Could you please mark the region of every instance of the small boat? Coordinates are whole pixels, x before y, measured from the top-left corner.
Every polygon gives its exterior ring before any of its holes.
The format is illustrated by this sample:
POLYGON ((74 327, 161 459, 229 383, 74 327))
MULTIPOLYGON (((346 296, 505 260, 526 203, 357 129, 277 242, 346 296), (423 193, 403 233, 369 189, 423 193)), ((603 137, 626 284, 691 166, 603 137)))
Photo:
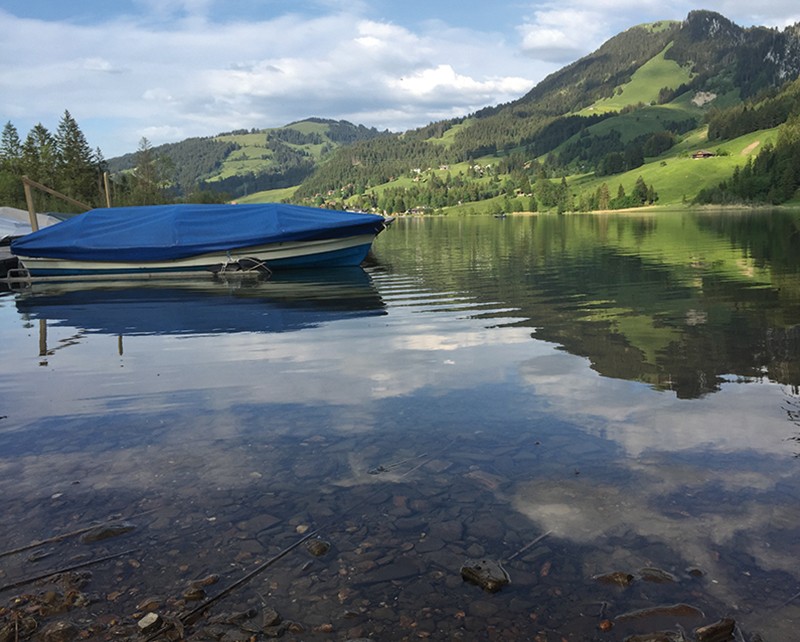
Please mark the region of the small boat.
POLYGON ((380 215, 331 210, 278 203, 228 205, 186 204, 95 209, 11 241, 11 251, 19 260, 21 276, 32 278, 89 278, 175 276, 191 273, 236 271, 241 270, 270 272, 276 269, 290 268, 358 266, 363 262, 375 238, 392 221, 380 215))

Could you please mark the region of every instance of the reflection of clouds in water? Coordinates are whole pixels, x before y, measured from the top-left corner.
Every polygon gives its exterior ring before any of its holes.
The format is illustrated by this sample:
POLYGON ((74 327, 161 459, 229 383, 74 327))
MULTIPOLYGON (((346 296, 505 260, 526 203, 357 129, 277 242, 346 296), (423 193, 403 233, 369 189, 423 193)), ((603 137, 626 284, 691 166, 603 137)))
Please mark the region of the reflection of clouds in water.
MULTIPOLYGON (((387 327, 383 318, 365 334, 362 321, 343 321, 296 333, 245 333, 210 336, 136 336, 123 338, 123 355, 119 356, 116 337, 105 335, 87 335, 81 344, 51 357, 48 370, 59 385, 48 387, 46 414, 100 414, 112 406, 134 411, 164 409, 182 403, 178 395, 191 394, 204 411, 222 414, 236 404, 331 404, 344 419, 341 427, 369 425, 363 416, 376 401, 407 395, 424 388, 442 392, 465 389, 489 381, 505 381, 523 345, 527 354, 534 354, 538 347, 525 329, 499 332, 480 327, 472 320, 452 317, 432 328, 420 323, 420 315, 403 315, 387 327), (346 418, 356 411, 357 419, 346 418)), ((42 415, 42 406, 29 408, 34 418, 42 415)), ((43 375, 35 370, 24 374, 43 375)))
MULTIPOLYGON (((588 477, 555 481, 540 480, 519 484, 511 504, 541 527, 565 539, 593 545, 587 560, 586 576, 615 570, 633 571, 653 563, 636 550, 609 549, 603 542, 612 535, 629 542, 636 536, 668 546, 674 556, 675 572, 696 564, 707 573, 705 586, 717 598, 746 609, 753 596, 750 580, 730 555, 752 556, 755 565, 764 571, 783 571, 798 580, 800 507, 783 497, 781 487, 796 488, 799 469, 785 438, 790 431, 786 417, 784 388, 770 383, 724 384, 719 392, 695 400, 681 400, 671 393, 659 392, 644 384, 600 377, 583 358, 556 352, 521 363, 521 379, 546 400, 551 411, 588 433, 620 445, 628 456, 615 463, 634 477, 622 485, 597 482, 588 477)), ((778 604, 768 617, 776 639, 784 639, 798 617, 792 606, 778 604)))
POLYGON ((785 442, 787 423, 783 403, 784 395, 782 387, 772 384, 725 384, 719 392, 697 399, 683 401, 670 392, 658 392, 645 384, 602 377, 590 369, 584 359, 561 353, 553 353, 521 364, 521 379, 547 400, 551 408, 592 434, 600 435, 621 445, 630 456, 637 456, 649 451, 682 451, 700 448, 721 452, 738 452, 751 451, 788 456, 790 451, 785 442))
POLYGON ((704 586, 711 594, 729 604, 745 607, 753 595, 742 569, 730 559, 729 552, 735 548, 739 554, 751 554, 761 569, 783 571, 798 579, 797 559, 800 554, 800 540, 788 545, 783 540, 778 548, 770 546, 770 532, 784 530, 795 531, 800 519, 800 506, 776 508, 773 503, 750 499, 718 511, 711 505, 693 515, 683 512, 667 512, 671 507, 661 494, 668 488, 686 494, 698 492, 715 476, 726 485, 747 489, 753 481, 764 486, 774 485, 775 479, 750 473, 738 477, 736 471, 707 475, 695 470, 681 468, 672 472, 668 462, 661 462, 660 468, 648 470, 649 475, 623 488, 582 479, 553 481, 543 480, 520 484, 512 499, 513 507, 535 522, 543 530, 565 539, 592 545, 584 560, 586 577, 615 570, 633 572, 656 562, 648 556, 647 549, 611 547, 605 543, 610 536, 633 542, 636 535, 666 545, 672 552, 671 567, 665 569, 682 576, 688 566, 697 566, 705 572, 704 586))

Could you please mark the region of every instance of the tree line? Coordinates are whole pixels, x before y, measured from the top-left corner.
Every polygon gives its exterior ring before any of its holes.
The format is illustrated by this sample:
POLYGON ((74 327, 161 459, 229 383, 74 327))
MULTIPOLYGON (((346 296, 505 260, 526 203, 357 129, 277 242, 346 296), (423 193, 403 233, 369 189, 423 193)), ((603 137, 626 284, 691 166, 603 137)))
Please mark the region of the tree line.
MULTIPOLYGON (((10 121, 5 124, 0 139, 0 203, 21 208, 27 207, 21 177, 26 176, 72 198, 92 206, 99 206, 103 200, 103 174, 106 169, 106 162, 100 150, 91 148, 74 118, 66 109, 54 134, 40 123, 34 126, 23 140, 15 126, 10 121)), ((47 195, 42 195, 37 202, 38 209, 52 209, 74 211, 75 207, 47 195)))
MULTIPOLYGON (((0 204, 23 209, 27 208, 22 177, 27 177, 91 207, 101 207, 107 204, 104 174, 112 169, 99 148, 93 150, 75 119, 66 109, 54 134, 40 123, 34 126, 23 140, 13 122, 6 123, 0 136, 0 204)), ((210 173, 235 146, 206 139, 194 139, 170 146, 175 153, 171 155, 155 150, 146 138, 142 138, 136 152, 115 160, 116 171, 108 182, 111 203, 116 206, 161 204, 179 200, 191 202, 223 202, 228 196, 198 186, 194 173, 200 170, 210 173)), ((36 211, 79 212, 80 208, 54 196, 36 191, 34 196, 36 211)))

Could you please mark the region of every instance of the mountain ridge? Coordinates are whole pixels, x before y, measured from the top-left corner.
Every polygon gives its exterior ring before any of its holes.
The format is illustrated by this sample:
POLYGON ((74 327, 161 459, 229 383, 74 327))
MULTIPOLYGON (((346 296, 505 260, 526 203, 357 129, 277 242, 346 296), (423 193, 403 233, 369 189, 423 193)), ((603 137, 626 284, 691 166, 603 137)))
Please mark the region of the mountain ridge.
MULTIPOLYGON (((528 173, 505 195, 526 194, 526 185, 544 177, 553 180, 592 172, 597 177, 624 173, 643 165, 646 157, 669 159, 669 150, 691 136, 701 142, 708 122, 721 112, 745 104, 755 105, 800 75, 800 23, 780 30, 764 27, 740 27, 719 13, 695 9, 682 21, 661 21, 632 27, 606 41, 595 51, 551 74, 514 102, 484 108, 472 114, 396 134, 321 118, 310 118, 278 128, 248 132, 245 136, 264 136, 264 143, 251 148, 233 135, 209 137, 218 154, 228 153, 203 174, 184 176, 176 183, 184 193, 188 186, 227 192, 232 198, 245 197, 260 189, 293 188, 295 200, 334 207, 388 208, 382 197, 388 190, 406 190, 407 198, 395 198, 390 212, 420 200, 420 180, 432 184, 447 179, 446 172, 457 171, 473 189, 458 191, 462 198, 425 198, 439 205, 424 204, 423 209, 448 207, 465 202, 496 201, 504 190, 484 185, 489 177, 468 174, 478 158, 486 165, 505 165, 506 173, 496 180, 508 180, 512 174, 528 173), (330 130, 342 127, 356 138, 338 142, 329 135, 330 130), (519 162, 507 161, 517 155, 519 162)), ((114 158, 109 163, 118 173, 126 170, 114 158)), ((162 146, 154 149, 172 153, 178 148, 162 146)), ((710 171, 709 180, 721 177, 710 171)))

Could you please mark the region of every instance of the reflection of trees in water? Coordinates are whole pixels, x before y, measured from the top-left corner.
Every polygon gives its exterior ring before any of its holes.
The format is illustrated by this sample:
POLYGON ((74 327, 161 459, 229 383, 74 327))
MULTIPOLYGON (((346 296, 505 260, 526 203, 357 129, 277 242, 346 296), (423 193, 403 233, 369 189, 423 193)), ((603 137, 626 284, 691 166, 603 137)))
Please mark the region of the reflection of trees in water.
POLYGON ((800 218, 796 214, 762 212, 660 213, 656 216, 620 216, 510 217, 501 224, 487 217, 453 220, 408 221, 380 240, 397 269, 411 268, 431 289, 460 293, 517 310, 515 325, 535 327, 535 338, 556 343, 571 353, 588 358, 593 368, 604 376, 644 382, 683 398, 695 398, 718 391, 729 377, 772 381, 789 386, 800 386, 800 218))

